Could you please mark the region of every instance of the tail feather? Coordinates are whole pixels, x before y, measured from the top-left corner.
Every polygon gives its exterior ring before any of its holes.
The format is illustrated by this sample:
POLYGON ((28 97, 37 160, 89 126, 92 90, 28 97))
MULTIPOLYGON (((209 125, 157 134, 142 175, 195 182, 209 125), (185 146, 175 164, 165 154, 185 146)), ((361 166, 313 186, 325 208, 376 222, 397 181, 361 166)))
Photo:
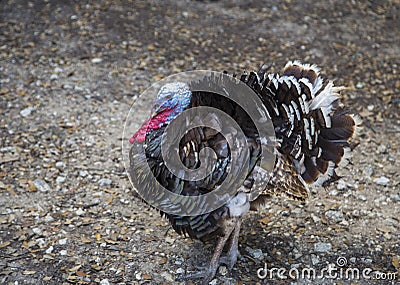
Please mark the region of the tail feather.
POLYGON ((298 79, 304 78, 308 79, 311 84, 313 84, 317 81, 319 73, 319 69, 316 65, 302 64, 298 61, 289 61, 286 65, 283 70, 283 76, 293 76, 298 79))
POLYGON ((331 128, 325 128, 321 129, 321 135, 327 139, 332 140, 338 140, 342 139, 342 140, 346 141, 352 138, 355 134, 357 123, 354 119, 352 115, 344 111, 334 113, 331 117, 331 128))
POLYGON ((329 163, 329 161, 325 160, 325 159, 321 157, 316 160, 316 164, 317 168, 320 173, 326 173, 328 169, 329 163))
POLYGON ((339 178, 335 171, 337 167, 348 162, 350 154, 349 142, 355 134, 357 128, 360 123, 358 119, 344 110, 340 100, 340 92, 344 88, 335 86, 332 82, 323 80, 319 73, 319 69, 314 65, 302 64, 297 61, 287 63, 281 74, 272 74, 259 78, 258 87, 253 87, 260 95, 268 109, 272 109, 271 102, 273 100, 275 113, 272 113, 277 138, 280 143, 279 151, 291 160, 302 180, 308 185, 321 185, 325 186, 339 178))
POLYGON ((319 146, 322 150, 322 158, 328 161, 332 161, 337 165, 339 164, 344 154, 344 149, 342 144, 340 143, 329 141, 322 137, 320 137, 318 144, 319 146))
POLYGON ((304 158, 304 165, 306 170, 302 175, 303 178, 305 182, 309 183, 309 184, 314 182, 315 181, 315 177, 318 177, 320 172, 315 162, 313 162, 312 158, 308 156, 304 158))
POLYGON ((325 129, 321 129, 320 133, 322 137, 323 137, 331 141, 341 141, 345 142, 348 140, 347 139, 351 138, 354 132, 350 129, 345 127, 336 127, 338 128, 325 129))
MULTIPOLYGON (((335 170, 338 166, 348 162, 350 150, 349 145, 349 141, 354 135, 358 123, 353 116, 344 111, 340 102, 339 91, 344 88, 334 86, 332 82, 324 82, 319 75, 319 70, 316 66, 304 65, 299 62, 289 62, 284 69, 283 76, 294 76, 300 83, 302 91, 305 95, 310 112, 309 114, 302 113, 304 130, 301 134, 303 142, 301 158, 305 157, 299 161, 299 169, 304 181, 310 184, 319 185, 326 185, 330 182, 339 178, 335 172, 335 170), (315 156, 315 149, 319 150, 315 156), (308 133, 314 133, 311 137, 308 133), (305 148, 308 144, 309 149, 305 148), (314 129, 309 131, 310 127, 314 129)), ((303 94, 298 94, 299 98, 303 94)))

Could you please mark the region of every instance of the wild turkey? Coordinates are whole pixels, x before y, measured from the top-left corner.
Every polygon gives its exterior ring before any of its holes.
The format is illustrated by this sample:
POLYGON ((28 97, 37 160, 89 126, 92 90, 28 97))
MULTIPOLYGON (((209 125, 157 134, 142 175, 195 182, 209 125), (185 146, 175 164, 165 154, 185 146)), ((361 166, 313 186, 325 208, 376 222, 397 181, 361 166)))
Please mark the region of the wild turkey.
POLYGON ((228 202, 210 212, 192 216, 179 215, 164 213, 177 233, 204 241, 212 239, 216 239, 216 247, 207 270, 187 276, 191 278, 204 278, 205 283, 213 278, 220 262, 227 264, 229 268, 233 267, 238 257, 238 240, 242 218, 251 209, 257 210, 260 205, 267 203, 271 195, 283 196, 300 201, 306 200, 309 195, 309 185, 319 185, 326 186, 339 178, 335 171, 338 166, 348 161, 350 149, 349 143, 354 134, 358 122, 355 117, 344 110, 339 100, 340 87, 334 87, 333 83, 322 79, 316 66, 305 64, 296 61, 287 63, 281 74, 266 74, 266 68, 261 68, 260 71, 242 75, 239 80, 249 86, 262 102, 272 120, 276 138, 275 153, 275 161, 261 188, 253 190, 256 170, 261 154, 261 139, 249 115, 238 104, 223 96, 208 92, 191 90, 187 84, 180 82, 169 83, 162 87, 153 106, 152 115, 131 138, 130 163, 129 176, 145 188, 152 187, 144 182, 149 174, 142 170, 138 161, 147 162, 152 174, 162 186, 174 193, 185 196, 194 196, 203 195, 212 191, 225 179, 231 156, 231 151, 225 137, 213 129, 197 127, 188 131, 179 143, 179 157, 185 166, 193 169, 199 167, 199 152, 206 147, 212 148, 217 156, 215 165, 210 176, 199 181, 188 181, 173 175, 165 164, 162 156, 161 145, 162 136, 169 124, 184 111, 199 106, 207 106, 219 109, 234 119, 240 126, 246 137, 248 145, 248 159, 246 179, 228 202), (227 256, 220 258, 223 248, 230 238, 227 256), (145 157, 139 154, 138 147, 144 149, 145 157))

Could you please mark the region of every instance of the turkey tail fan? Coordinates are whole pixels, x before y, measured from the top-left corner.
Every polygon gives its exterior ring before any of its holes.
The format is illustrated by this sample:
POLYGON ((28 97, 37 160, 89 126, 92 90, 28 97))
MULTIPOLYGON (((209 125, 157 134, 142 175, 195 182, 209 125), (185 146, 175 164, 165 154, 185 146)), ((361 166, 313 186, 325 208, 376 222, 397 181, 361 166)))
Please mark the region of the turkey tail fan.
POLYGON ((332 82, 323 80, 319 73, 319 69, 316 65, 303 64, 298 61, 290 62, 283 68, 282 75, 259 73, 259 79, 258 84, 253 84, 248 80, 248 85, 259 94, 270 113, 274 124, 277 140, 280 144, 277 151, 284 157, 289 157, 304 185, 320 185, 325 186, 341 177, 336 174, 335 169, 348 163, 351 150, 349 144, 361 122, 359 118, 342 109, 339 92, 345 88, 334 86, 332 82))
POLYGON ((334 86, 332 82, 326 82, 320 77, 318 68, 314 65, 304 65, 297 61, 287 63, 283 71, 283 76, 293 77, 302 83, 301 88, 302 93, 298 97, 306 97, 305 103, 309 109, 308 113, 302 113, 301 136, 301 154, 297 159, 297 163, 302 177, 308 184, 328 186, 330 182, 332 182, 340 178, 335 172, 335 168, 346 165, 349 161, 351 149, 350 150, 349 143, 355 133, 357 126, 361 123, 358 118, 343 110, 339 93, 344 88, 334 86))

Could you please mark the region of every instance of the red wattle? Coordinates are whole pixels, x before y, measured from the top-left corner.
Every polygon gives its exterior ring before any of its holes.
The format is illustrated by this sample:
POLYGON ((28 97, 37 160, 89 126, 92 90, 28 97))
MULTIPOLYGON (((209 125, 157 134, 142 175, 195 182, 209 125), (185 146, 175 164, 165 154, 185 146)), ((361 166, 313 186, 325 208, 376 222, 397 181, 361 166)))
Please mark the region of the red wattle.
POLYGON ((138 131, 130 138, 129 142, 132 144, 136 141, 136 142, 141 143, 145 141, 147 132, 150 130, 154 130, 159 128, 167 121, 172 109, 165 109, 152 118, 145 121, 138 131))

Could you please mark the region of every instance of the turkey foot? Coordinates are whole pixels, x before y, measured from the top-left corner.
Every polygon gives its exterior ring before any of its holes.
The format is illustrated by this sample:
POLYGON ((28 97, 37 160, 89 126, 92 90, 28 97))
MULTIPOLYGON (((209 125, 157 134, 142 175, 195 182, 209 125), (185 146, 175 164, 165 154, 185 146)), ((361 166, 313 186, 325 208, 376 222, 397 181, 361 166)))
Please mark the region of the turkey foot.
MULTIPOLYGON (((227 228, 225 232, 225 235, 219 238, 212 257, 209 266, 203 271, 193 273, 182 276, 176 278, 177 281, 181 281, 193 279, 197 279, 202 278, 203 280, 202 284, 205 285, 209 283, 214 277, 219 266, 220 262, 220 257, 224 247, 232 232, 236 230, 236 226, 238 222, 236 220, 233 225, 227 228)), ((236 240, 236 246, 235 263, 237 256, 237 237, 236 240)), ((232 243, 230 247, 234 246, 234 239, 232 239, 232 243)), ((239 228, 238 232, 241 229, 239 228)))

